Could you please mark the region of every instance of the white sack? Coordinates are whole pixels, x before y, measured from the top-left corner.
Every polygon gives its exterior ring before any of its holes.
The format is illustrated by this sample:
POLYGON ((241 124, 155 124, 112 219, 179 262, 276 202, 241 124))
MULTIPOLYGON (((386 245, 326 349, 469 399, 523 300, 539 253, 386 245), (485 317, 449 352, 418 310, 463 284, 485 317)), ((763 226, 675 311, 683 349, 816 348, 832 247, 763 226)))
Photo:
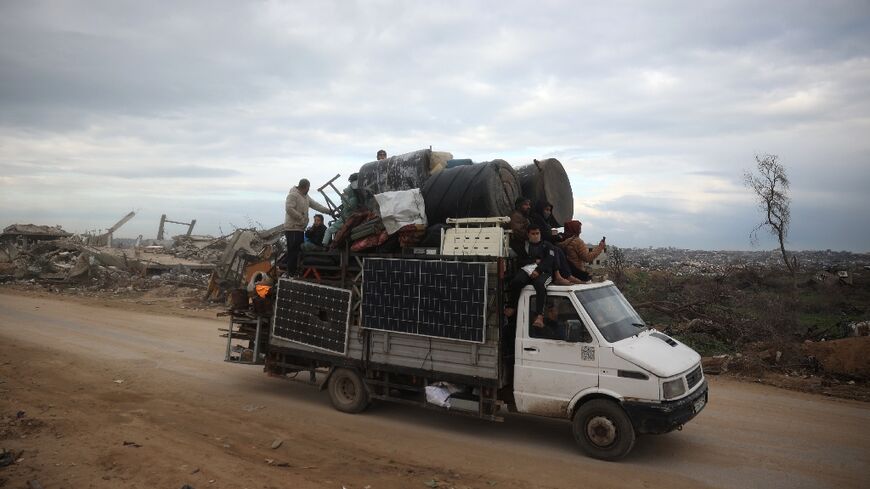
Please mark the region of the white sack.
POLYGON ((382 221, 387 233, 391 235, 406 225, 413 224, 427 225, 424 200, 420 189, 413 189, 409 190, 385 192, 374 196, 378 204, 382 221))
POLYGON ((460 388, 452 384, 445 382, 439 382, 425 387, 427 402, 441 407, 450 408, 450 404, 449 397, 453 394, 460 391, 460 388))

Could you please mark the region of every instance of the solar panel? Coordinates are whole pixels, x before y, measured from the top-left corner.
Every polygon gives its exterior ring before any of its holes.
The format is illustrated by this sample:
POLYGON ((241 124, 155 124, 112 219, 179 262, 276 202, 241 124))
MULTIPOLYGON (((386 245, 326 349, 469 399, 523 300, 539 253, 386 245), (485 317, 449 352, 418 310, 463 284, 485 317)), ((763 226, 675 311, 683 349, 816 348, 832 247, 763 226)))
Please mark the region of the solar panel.
POLYGON ((272 334, 275 337, 342 354, 346 353, 351 295, 349 290, 291 279, 280 279, 278 285, 272 334))
POLYGON ((485 339, 487 282, 486 264, 469 262, 368 258, 363 262, 362 327, 380 330, 482 343, 485 339))

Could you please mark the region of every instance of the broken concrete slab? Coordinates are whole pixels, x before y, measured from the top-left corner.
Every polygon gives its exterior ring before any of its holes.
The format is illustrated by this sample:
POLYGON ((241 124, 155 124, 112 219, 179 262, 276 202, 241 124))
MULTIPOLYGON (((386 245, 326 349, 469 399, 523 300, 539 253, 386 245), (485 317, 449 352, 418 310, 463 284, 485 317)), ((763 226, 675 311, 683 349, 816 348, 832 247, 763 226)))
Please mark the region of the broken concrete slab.
POLYGON ((14 237, 21 236, 36 237, 55 238, 68 237, 72 234, 64 230, 59 226, 54 226, 27 224, 13 224, 6 227, 0 237, 14 237))

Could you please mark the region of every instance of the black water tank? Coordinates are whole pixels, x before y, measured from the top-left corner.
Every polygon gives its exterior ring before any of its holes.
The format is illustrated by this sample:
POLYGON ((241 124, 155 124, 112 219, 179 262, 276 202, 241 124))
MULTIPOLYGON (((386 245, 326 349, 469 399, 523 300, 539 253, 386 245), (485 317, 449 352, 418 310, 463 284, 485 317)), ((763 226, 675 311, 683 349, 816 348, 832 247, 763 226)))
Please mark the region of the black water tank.
POLYGON ((553 204, 553 215, 557 222, 561 224, 573 218, 574 205, 572 188, 566 172, 560 162, 555 158, 541 160, 534 160, 534 163, 516 168, 522 191, 524 197, 531 199, 534 208, 536 202, 543 200, 553 204))
POLYGON ((512 211, 515 199, 520 195, 520 187, 515 170, 504 160, 494 160, 489 162, 458 166, 445 169, 430 177, 422 189, 429 224, 444 223, 447 218, 486 217, 508 216, 512 211))
POLYGON ((359 188, 367 190, 373 194, 391 191, 406 190, 421 188, 430 175, 430 166, 431 150, 426 149, 400 155, 396 155, 385 159, 364 164, 358 172, 359 188))

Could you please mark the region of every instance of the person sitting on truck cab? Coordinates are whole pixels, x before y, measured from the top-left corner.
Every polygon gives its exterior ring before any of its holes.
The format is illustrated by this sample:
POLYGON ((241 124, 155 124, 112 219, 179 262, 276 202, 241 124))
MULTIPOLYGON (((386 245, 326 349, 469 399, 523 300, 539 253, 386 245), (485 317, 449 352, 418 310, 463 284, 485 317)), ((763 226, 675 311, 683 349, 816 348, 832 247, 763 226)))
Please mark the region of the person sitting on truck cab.
POLYGON ((530 221, 529 217, 531 205, 529 198, 520 197, 515 200, 515 210, 511 213, 509 227, 511 231, 511 240, 512 244, 525 242, 528 238, 527 234, 530 221))
POLYGON ((385 150, 384 149, 380 149, 377 153, 376 157, 378 161, 383 160, 384 160, 387 158, 387 154, 385 150))
POLYGON ((543 325, 543 312, 547 294, 546 287, 552 279, 555 252, 552 245, 541 238, 541 231, 536 225, 528 225, 528 240, 523 243, 516 243, 511 247, 517 255, 517 263, 520 268, 509 284, 510 295, 509 300, 509 305, 505 310, 505 314, 510 317, 514 314, 523 288, 531 283, 536 291, 536 309, 533 323, 543 325))
POLYGON ((542 231, 542 238, 546 241, 553 243, 555 235, 553 233, 553 229, 560 227, 552 215, 553 205, 544 200, 539 200, 530 213, 529 218, 530 222, 539 226, 542 231))
POLYGON ((582 227, 582 222, 575 220, 565 222, 565 239, 557 244, 565 253, 571 269, 572 275, 587 283, 591 280, 591 276, 586 270, 586 263, 592 263, 596 257, 605 250, 605 240, 603 237, 595 249, 590 251, 584 241, 579 237, 582 227))
POLYGON ((542 239, 554 244, 555 258, 554 267, 553 284, 558 285, 564 285, 579 284, 583 282, 573 275, 566 256, 562 248, 555 246, 556 242, 556 237, 553 233, 555 227, 559 227, 552 214, 552 204, 542 200, 537 203, 534 210, 529 214, 529 222, 534 225, 538 226, 541 230, 542 239))

